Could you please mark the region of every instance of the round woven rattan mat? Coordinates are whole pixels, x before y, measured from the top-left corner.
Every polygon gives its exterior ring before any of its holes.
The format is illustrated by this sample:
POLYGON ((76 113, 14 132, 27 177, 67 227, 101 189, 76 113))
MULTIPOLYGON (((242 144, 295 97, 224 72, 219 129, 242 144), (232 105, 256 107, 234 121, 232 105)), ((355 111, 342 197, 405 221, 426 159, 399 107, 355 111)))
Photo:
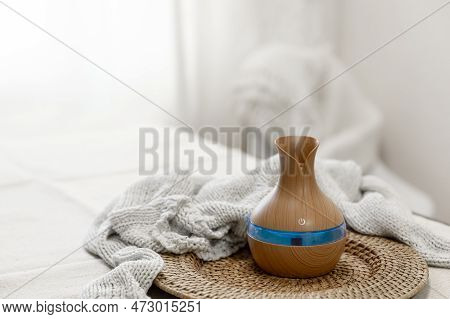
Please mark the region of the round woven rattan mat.
POLYGON ((420 291, 426 283, 428 278, 428 268, 426 263, 412 248, 392 240, 349 232, 345 251, 340 261, 334 270, 328 274, 320 277, 305 279, 289 279, 272 276, 262 271, 254 262, 247 248, 241 250, 237 253, 227 258, 211 262, 204 262, 192 254, 178 255, 162 255, 166 265, 154 282, 159 288, 177 297, 184 298, 410 298, 420 291))

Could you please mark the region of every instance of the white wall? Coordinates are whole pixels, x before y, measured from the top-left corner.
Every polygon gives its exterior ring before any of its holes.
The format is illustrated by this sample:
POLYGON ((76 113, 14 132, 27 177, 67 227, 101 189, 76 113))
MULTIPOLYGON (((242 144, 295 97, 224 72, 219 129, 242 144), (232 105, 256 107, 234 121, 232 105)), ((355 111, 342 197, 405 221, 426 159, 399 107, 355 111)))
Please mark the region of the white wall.
MULTIPOLYGON (((385 115, 385 122, 383 134, 382 155, 392 169, 404 178, 430 194, 436 203, 437 218, 450 224, 450 123, 450 5, 364 62, 351 72, 357 79, 365 93, 375 102, 385 115)), ((342 59, 349 65, 429 13, 445 2, 440 0, 423 1, 419 0, 379 0, 375 1, 345 0, 340 7, 340 36, 337 42, 342 59)))
MULTIPOLYGON (((5 7, 0 5, 0 133, 2 139, 30 134, 58 135, 94 129, 112 128, 118 126, 155 124, 168 119, 166 115, 132 92, 5 7)), ((177 63, 175 53, 175 39, 173 2, 156 0, 108 1, 41 0, 37 1, 7 0, 6 3, 109 71, 168 110, 175 112, 177 99, 177 63)))

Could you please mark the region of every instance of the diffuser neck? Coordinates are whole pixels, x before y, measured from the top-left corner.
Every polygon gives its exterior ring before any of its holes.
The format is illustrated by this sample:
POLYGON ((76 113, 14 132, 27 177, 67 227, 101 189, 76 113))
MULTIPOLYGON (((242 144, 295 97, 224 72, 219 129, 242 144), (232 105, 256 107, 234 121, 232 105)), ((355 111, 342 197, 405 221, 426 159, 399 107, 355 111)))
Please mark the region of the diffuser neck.
POLYGON ((308 186, 314 188, 318 186, 316 186, 314 171, 314 164, 316 152, 319 144, 317 139, 307 136, 287 136, 278 138, 275 142, 279 152, 280 162, 280 172, 279 187, 283 188, 287 188, 292 191, 308 186))

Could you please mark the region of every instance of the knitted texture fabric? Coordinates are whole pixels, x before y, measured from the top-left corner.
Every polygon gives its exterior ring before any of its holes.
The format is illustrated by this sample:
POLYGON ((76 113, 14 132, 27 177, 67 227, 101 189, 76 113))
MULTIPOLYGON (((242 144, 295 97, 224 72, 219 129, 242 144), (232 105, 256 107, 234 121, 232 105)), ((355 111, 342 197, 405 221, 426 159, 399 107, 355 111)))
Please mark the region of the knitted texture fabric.
MULTIPOLYGON (((163 260, 157 253, 168 252, 178 254, 193 252, 201 259, 210 261, 229 256, 246 244, 246 218, 253 209, 275 186, 278 180, 279 162, 275 155, 264 162, 258 168, 243 176, 213 177, 208 178, 192 175, 151 176, 133 185, 111 203, 97 219, 90 231, 86 243, 87 249, 100 257, 114 269, 104 276, 88 284, 82 292, 83 298, 144 298, 154 279, 163 267, 163 260)), ((319 187, 343 212, 347 225, 359 233, 395 238, 413 247, 433 266, 450 267, 450 240, 433 234, 414 222, 411 211, 399 201, 394 191, 385 183, 375 176, 363 176, 359 166, 350 161, 323 160, 317 159, 316 164, 316 177, 319 187)))

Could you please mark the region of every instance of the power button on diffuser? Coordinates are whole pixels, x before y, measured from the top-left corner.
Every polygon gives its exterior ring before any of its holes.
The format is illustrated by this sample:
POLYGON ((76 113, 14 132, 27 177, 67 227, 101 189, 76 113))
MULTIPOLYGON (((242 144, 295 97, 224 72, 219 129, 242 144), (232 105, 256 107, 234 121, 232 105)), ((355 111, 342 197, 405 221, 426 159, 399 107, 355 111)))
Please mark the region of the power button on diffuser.
POLYGON ((301 226, 305 225, 306 224, 306 220, 303 218, 299 218, 298 220, 298 224, 301 226))

